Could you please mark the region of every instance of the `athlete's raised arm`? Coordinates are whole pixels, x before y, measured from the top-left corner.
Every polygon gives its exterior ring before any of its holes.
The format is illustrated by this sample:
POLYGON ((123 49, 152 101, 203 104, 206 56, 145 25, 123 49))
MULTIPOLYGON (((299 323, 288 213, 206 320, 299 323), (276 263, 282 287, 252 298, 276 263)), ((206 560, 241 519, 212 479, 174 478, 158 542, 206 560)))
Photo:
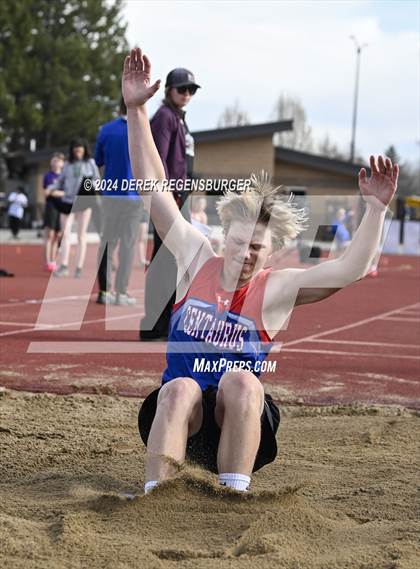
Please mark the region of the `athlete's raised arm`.
MULTIPOLYGON (((390 159, 379 156, 378 161, 372 155, 370 159, 371 173, 369 179, 364 168, 359 171, 359 186, 362 196, 366 203, 366 210, 359 227, 346 251, 337 259, 325 262, 315 267, 306 270, 298 269, 290 269, 283 271, 274 271, 270 279, 268 304, 275 310, 277 302, 276 289, 282 286, 282 291, 287 290, 287 300, 297 305, 319 301, 329 296, 338 290, 364 277, 368 272, 379 249, 386 210, 396 191, 399 171, 397 164, 393 165, 390 159)), ((286 300, 283 291, 282 302, 286 300)))
MULTIPOLYGON (((130 160, 134 178, 141 181, 148 180, 155 180, 162 182, 166 177, 162 162, 154 142, 146 109, 146 102, 158 91, 160 84, 160 79, 151 85, 151 64, 148 57, 137 47, 125 58, 122 80, 122 92, 127 109, 128 135, 130 160)), ((140 191, 143 197, 150 196, 150 215, 153 223, 162 240, 180 262, 187 268, 200 250, 204 248, 209 256, 213 254, 209 243, 204 236, 183 218, 170 192, 158 186, 155 191, 140 191)))

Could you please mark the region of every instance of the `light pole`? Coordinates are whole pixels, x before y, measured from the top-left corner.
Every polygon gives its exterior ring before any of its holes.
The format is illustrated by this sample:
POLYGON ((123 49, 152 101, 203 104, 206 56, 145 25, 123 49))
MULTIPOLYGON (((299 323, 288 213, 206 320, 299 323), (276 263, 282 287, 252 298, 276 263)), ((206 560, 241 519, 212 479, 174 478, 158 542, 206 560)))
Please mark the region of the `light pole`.
POLYGON ((360 61, 362 49, 368 45, 367 43, 359 44, 356 37, 352 34, 349 38, 353 40, 356 48, 356 71, 355 86, 354 95, 353 112, 352 129, 352 133, 350 151, 350 162, 354 162, 355 146, 356 127, 357 117, 358 91, 359 85, 360 61))

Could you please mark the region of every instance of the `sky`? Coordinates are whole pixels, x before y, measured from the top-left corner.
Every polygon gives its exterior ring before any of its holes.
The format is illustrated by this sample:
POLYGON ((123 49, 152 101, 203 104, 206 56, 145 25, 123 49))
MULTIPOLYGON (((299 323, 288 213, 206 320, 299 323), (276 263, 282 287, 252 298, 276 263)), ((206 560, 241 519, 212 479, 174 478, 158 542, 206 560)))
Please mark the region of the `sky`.
MULTIPOLYGON (((275 102, 282 93, 299 98, 305 109, 315 140, 319 141, 327 135, 344 152, 348 153, 350 146, 356 62, 356 48, 350 36, 355 35, 360 44, 368 43, 362 50, 361 59, 356 145, 358 153, 366 159, 371 153, 378 154, 394 143, 403 161, 418 163, 420 151, 419 59, 420 1, 416 0, 353 0, 237 1, 159 1, 127 0, 123 14, 128 24, 127 38, 131 47, 140 46, 152 61, 152 77, 164 79, 173 67, 185 67, 193 71, 201 88, 187 107, 187 121, 192 131, 216 128, 218 120, 224 109, 238 101, 240 108, 248 114, 251 124, 272 121, 275 102)), ((148 106, 151 115, 162 99, 156 95, 148 106)))

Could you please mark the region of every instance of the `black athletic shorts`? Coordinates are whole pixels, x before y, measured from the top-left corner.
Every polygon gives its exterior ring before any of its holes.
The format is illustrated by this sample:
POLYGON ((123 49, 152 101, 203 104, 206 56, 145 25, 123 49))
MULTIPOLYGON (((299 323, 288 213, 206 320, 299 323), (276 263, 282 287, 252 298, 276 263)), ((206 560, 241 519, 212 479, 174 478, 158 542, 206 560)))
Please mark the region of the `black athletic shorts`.
POLYGON ((55 208, 54 202, 50 200, 46 200, 45 207, 43 223, 44 227, 54 230, 55 232, 59 232, 61 228, 60 223, 60 213, 56 207, 55 208))
MULTIPOLYGON (((220 429, 215 420, 214 414, 216 401, 217 388, 207 388, 202 394, 203 416, 202 425, 198 433, 188 438, 186 453, 189 460, 196 463, 212 472, 217 473, 217 454, 220 436, 220 429)), ((261 417, 261 438, 253 470, 255 472, 275 459, 277 452, 276 434, 280 423, 280 413, 271 396, 266 393, 263 413, 261 417)), ((143 442, 147 446, 148 437, 155 415, 160 387, 147 396, 140 409, 138 419, 139 432, 143 442)))
POLYGON ((83 211, 87 209, 92 208, 92 200, 82 199, 78 199, 76 196, 76 200, 72 203, 65 202, 60 198, 54 198, 54 206, 58 211, 58 212, 68 216, 71 212, 72 213, 83 211))

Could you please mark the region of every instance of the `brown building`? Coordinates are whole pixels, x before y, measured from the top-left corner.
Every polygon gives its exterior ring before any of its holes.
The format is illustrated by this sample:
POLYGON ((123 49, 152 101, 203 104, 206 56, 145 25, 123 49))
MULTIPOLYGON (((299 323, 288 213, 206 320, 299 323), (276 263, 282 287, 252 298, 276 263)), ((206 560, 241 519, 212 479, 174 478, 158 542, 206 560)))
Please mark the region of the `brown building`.
POLYGON ((275 183, 287 186, 288 190, 298 195, 306 195, 305 205, 309 205, 315 223, 328 224, 337 208, 343 207, 357 211, 359 194, 357 180, 358 173, 362 165, 272 145, 274 133, 293 129, 292 120, 269 123, 195 132, 196 150, 194 169, 198 177, 230 177, 247 178, 250 173, 264 170, 271 175, 275 183))

